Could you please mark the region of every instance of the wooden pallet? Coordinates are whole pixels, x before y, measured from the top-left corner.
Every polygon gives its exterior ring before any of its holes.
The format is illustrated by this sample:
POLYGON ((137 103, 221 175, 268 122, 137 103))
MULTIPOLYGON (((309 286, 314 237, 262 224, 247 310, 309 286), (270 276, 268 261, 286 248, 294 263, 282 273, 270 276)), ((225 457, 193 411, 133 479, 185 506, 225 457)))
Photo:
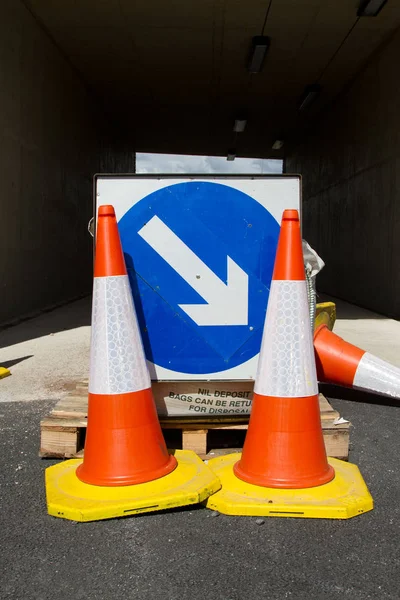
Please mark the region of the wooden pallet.
MULTIPOLYGON (((168 447, 194 450, 203 458, 210 457, 238 450, 242 447, 248 424, 249 417, 245 415, 240 416, 210 417, 181 417, 159 418, 168 447)), ((87 422, 87 383, 83 382, 77 385, 75 390, 57 403, 49 415, 40 422, 41 438, 39 456, 44 457, 64 458, 81 457, 83 453, 87 422)), ((323 435, 328 456, 348 460, 350 423, 336 423, 340 416, 321 393, 319 397, 323 435)))

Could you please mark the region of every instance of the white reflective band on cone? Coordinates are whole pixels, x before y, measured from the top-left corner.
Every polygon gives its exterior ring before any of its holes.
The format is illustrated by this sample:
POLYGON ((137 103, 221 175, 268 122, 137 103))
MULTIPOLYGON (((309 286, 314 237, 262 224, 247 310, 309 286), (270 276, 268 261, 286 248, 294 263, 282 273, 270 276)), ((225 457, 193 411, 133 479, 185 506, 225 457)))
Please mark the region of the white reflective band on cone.
POLYGON ((362 357, 357 368, 353 383, 353 387, 371 391, 391 397, 400 398, 400 369, 381 359, 367 352, 362 357))
POLYGON ((95 394, 114 394, 134 392, 149 388, 151 383, 133 302, 128 275, 103 277, 94 279, 93 293, 90 360, 89 392, 95 394))
POLYGON ((273 280, 271 285, 258 368, 254 390, 259 395, 279 397, 304 397, 318 394, 318 390, 311 325, 310 323, 306 284, 305 281, 285 281, 273 280))

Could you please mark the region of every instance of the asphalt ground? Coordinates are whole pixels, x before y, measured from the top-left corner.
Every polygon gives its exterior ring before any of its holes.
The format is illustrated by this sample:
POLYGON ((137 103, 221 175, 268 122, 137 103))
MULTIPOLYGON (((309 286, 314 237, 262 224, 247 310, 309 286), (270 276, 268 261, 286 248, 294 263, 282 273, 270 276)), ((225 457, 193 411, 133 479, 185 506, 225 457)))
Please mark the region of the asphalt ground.
POLYGON ((374 498, 375 507, 373 511, 346 521, 281 518, 267 518, 260 525, 255 518, 216 516, 208 509, 198 508, 82 524, 54 518, 46 515, 44 469, 57 462, 38 458, 40 419, 48 413, 54 401, 5 402, 0 405, 0 503, 0 598, 18 600, 127 600, 230 600, 267 599, 315 600, 347 598, 354 600, 400 599, 400 507, 399 425, 400 407, 360 401, 333 400, 331 404, 352 422, 350 459, 359 466, 374 498))

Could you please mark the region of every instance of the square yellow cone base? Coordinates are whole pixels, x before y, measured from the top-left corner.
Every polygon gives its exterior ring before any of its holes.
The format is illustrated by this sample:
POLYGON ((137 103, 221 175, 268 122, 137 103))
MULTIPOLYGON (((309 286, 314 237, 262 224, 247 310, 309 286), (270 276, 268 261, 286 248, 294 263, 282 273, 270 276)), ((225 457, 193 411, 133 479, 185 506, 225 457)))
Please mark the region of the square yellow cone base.
POLYGON ((107 519, 163 510, 199 503, 220 489, 221 485, 218 479, 201 459, 192 451, 175 450, 174 454, 178 462, 176 469, 166 476, 150 482, 129 486, 107 487, 90 485, 82 482, 76 477, 76 469, 82 463, 82 459, 72 459, 47 468, 45 473, 48 514, 57 517, 82 522, 107 519))
POLYGON ((298 489, 285 489, 267 488, 247 483, 237 478, 233 472, 233 466, 241 457, 241 453, 237 453, 208 460, 208 465, 221 481, 222 489, 204 502, 206 507, 224 514, 243 516, 315 518, 347 519, 364 513, 373 509, 373 500, 356 465, 335 459, 329 457, 328 461, 335 470, 335 478, 330 482, 319 487, 298 489))

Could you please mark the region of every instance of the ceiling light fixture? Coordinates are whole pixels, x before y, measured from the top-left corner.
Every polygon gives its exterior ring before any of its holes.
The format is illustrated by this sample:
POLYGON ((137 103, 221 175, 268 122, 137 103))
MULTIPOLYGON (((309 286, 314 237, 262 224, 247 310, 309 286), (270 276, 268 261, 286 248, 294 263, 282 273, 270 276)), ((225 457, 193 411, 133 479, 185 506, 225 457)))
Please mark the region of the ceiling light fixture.
POLYGON ((384 6, 388 0, 363 0, 361 3, 357 12, 357 16, 369 16, 373 17, 377 16, 384 6))
POLYGON ((282 140, 276 140, 272 146, 272 149, 275 150, 279 150, 283 147, 284 143, 284 141, 282 140))
POLYGON ((234 123, 233 131, 239 133, 243 132, 245 129, 247 122, 247 120, 245 119, 236 119, 234 123))
POLYGON ((247 68, 249 72, 255 74, 260 72, 262 68, 265 59, 270 43, 270 39, 266 36, 256 36, 252 38, 252 42, 249 59, 248 63, 247 68))
POLYGON ((234 161, 236 157, 236 149, 230 149, 228 150, 227 161, 234 161))
POLYGON ((318 84, 307 85, 300 99, 298 107, 299 111, 305 110, 319 95, 322 87, 318 84))

